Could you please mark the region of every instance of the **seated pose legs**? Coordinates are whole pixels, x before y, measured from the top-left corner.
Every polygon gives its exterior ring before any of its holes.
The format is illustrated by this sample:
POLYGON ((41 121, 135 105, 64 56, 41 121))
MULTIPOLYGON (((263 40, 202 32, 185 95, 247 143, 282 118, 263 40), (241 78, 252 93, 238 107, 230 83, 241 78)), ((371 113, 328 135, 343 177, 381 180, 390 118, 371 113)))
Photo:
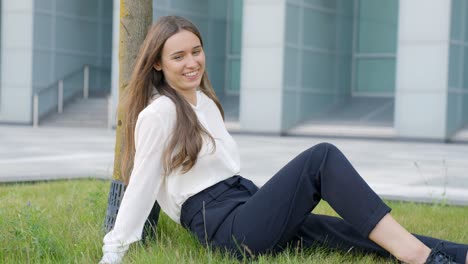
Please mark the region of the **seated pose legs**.
MULTIPOLYGON (((341 152, 334 145, 323 143, 313 147, 299 155, 291 161, 258 190, 251 191, 256 187, 248 187, 253 184, 244 178, 230 188, 218 187, 224 190, 213 200, 213 193, 218 193, 214 189, 203 192, 186 201, 182 209, 181 221, 198 236, 202 242, 218 247, 226 248, 240 255, 253 255, 270 252, 277 252, 293 241, 302 240, 306 246, 316 243, 325 245, 329 243, 336 248, 361 250, 386 255, 390 254, 407 263, 424 263, 431 251, 429 247, 435 247, 440 240, 420 236, 422 242, 399 225, 389 214, 390 210, 364 181, 341 152), (344 220, 332 217, 314 215, 310 213, 320 200, 325 199, 344 220), (191 219, 187 219, 185 213, 199 210, 191 219)), ((468 246, 445 242, 446 253, 461 263, 465 262, 468 246)))

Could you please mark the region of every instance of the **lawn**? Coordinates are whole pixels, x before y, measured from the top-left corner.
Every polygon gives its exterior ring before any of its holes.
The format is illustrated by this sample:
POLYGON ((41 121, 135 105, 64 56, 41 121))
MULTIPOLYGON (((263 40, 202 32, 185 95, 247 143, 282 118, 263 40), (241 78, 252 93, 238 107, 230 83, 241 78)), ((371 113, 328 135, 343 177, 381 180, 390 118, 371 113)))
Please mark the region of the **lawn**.
MULTIPOLYGON (((97 180, 74 180, 66 181, 0 185, 0 263, 97 263, 101 256, 101 250, 103 233, 102 226, 105 213, 110 182, 97 180)), ((239 263, 228 256, 202 247, 186 230, 174 223, 163 213, 158 226, 158 233, 155 239, 145 244, 141 243, 132 246, 124 263, 239 263)), ((392 208, 394 217, 412 232, 424 234, 458 242, 468 243, 468 207, 447 206, 443 204, 427 205, 412 203, 388 202, 392 208)), ((380 258, 376 256, 333 252, 318 248, 307 250, 291 249, 276 256, 261 256, 253 263, 397 263, 394 261, 380 258)), ((314 212, 325 214, 334 214, 333 210, 325 203, 321 203, 314 212)))

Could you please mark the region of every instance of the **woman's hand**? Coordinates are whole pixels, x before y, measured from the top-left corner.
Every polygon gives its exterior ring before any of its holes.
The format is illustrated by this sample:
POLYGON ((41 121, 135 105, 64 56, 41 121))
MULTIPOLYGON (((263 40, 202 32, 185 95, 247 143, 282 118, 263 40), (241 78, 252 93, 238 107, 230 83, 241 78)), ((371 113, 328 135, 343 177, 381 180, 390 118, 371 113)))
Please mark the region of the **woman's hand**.
POLYGON ((116 253, 105 253, 102 258, 99 264, 118 264, 122 263, 123 255, 116 253))

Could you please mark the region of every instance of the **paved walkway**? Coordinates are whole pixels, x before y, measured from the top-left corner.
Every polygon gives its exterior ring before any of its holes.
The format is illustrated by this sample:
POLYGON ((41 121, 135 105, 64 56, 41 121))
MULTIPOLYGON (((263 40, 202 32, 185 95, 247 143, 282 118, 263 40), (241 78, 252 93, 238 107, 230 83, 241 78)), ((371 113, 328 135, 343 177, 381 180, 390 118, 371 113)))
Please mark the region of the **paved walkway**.
MULTIPOLYGON (((442 200, 453 204, 468 205, 468 144, 454 144, 407 142, 384 140, 372 140, 301 137, 278 137, 235 134, 234 137, 240 147, 242 168, 241 174, 250 178, 260 186, 289 160, 306 148, 320 142, 327 141, 336 145, 344 152, 364 178, 377 193, 386 198, 429 202, 442 200)), ((26 126, 0 125, 0 182, 28 181, 92 177, 110 179, 112 174, 115 131, 86 128, 63 128, 41 127, 36 129, 26 126)))

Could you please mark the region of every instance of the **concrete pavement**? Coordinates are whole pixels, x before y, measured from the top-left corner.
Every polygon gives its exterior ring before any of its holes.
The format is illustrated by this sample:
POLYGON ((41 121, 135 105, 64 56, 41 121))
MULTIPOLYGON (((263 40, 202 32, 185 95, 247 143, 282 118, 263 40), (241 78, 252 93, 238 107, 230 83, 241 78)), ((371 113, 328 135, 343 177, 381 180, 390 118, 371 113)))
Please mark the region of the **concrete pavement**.
MULTIPOLYGON (((452 144, 382 140, 347 139, 307 137, 282 137, 234 134, 234 137, 239 146, 241 154, 241 175, 251 178, 257 185, 262 185, 279 169, 301 151, 315 144, 325 141, 332 143, 341 149, 372 188, 383 197, 393 199, 431 202, 441 200, 450 204, 468 205, 468 144, 452 144)), ((44 127, 34 128, 27 126, 0 125, 0 182, 30 181, 92 177, 97 178, 110 179, 112 174, 115 131, 103 129, 85 128, 44 127)))

